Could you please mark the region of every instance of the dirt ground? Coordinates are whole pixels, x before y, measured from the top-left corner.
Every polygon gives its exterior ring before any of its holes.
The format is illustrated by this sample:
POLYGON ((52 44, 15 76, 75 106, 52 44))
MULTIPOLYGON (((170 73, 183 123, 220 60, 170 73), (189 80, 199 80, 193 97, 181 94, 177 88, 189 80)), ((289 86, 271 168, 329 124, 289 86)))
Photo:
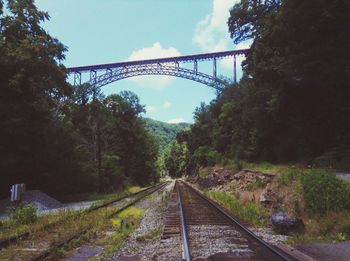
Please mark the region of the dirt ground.
POLYGON ((300 245, 295 247, 298 250, 308 255, 316 260, 329 261, 349 261, 350 259, 350 241, 345 241, 347 242, 333 243, 316 243, 300 245))

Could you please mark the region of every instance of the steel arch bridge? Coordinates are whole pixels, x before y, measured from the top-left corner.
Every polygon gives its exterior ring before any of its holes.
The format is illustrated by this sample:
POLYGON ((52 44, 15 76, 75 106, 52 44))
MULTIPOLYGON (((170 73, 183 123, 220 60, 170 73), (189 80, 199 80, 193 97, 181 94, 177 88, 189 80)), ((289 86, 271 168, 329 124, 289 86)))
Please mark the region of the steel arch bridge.
POLYGON ((74 81, 74 85, 82 84, 84 74, 88 77, 86 82, 97 88, 99 88, 110 83, 130 77, 145 75, 165 75, 179 77, 201 83, 219 90, 225 87, 225 82, 217 77, 217 60, 228 57, 232 58, 233 66, 233 80, 235 84, 237 82, 236 65, 236 56, 242 55, 246 55, 249 49, 241 49, 243 50, 238 50, 192 55, 146 60, 121 62, 105 64, 74 67, 68 68, 69 75, 73 75, 74 81), (198 71, 198 61, 213 61, 212 66, 213 73, 211 75, 198 71), (181 66, 186 63, 193 63, 193 68, 191 69, 181 66))

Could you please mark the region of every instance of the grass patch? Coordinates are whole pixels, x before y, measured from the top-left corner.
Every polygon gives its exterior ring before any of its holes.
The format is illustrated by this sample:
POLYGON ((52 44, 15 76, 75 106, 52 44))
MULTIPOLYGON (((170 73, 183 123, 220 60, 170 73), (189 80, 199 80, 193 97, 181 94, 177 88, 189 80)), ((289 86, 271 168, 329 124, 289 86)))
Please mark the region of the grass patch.
POLYGON ((20 223, 16 222, 13 218, 12 220, 2 221, 2 225, 0 227, 0 240, 10 237, 17 236, 25 232, 28 232, 32 234, 41 231, 45 226, 56 223, 60 222, 63 220, 69 219, 80 214, 81 211, 66 210, 62 210, 54 214, 49 214, 42 216, 37 217, 34 222, 26 224, 27 223, 20 223))
POLYGON ((246 222, 256 227, 262 227, 267 225, 268 217, 268 211, 259 205, 253 202, 249 202, 244 205, 238 198, 233 195, 226 192, 210 191, 205 193, 208 197, 214 200, 226 208, 236 217, 242 221, 246 222))
POLYGON ((133 186, 129 188, 128 187, 128 192, 131 193, 136 193, 142 190, 142 188, 138 186, 133 186))
POLYGON ((207 167, 205 168, 200 168, 199 172, 199 176, 202 178, 207 178, 209 176, 210 172, 208 168, 207 167))
POLYGON ((340 179, 336 178, 335 174, 325 170, 315 169, 311 169, 301 178, 307 210, 312 214, 319 215, 327 215, 331 211, 335 211, 350 210, 350 190, 348 186, 340 179))
MULTIPOLYGON (((2 221, 0 224, 0 240, 5 238, 17 236, 26 232, 28 232, 31 234, 40 232, 43 228, 50 224, 59 223, 66 220, 68 221, 77 219, 84 211, 82 210, 78 211, 70 210, 62 210, 56 213, 33 217, 32 212, 30 208, 26 207, 25 209, 18 211, 16 218, 11 219, 7 221, 2 221), (25 218, 29 219, 32 221, 26 225, 25 218), (19 217, 23 222, 17 222, 19 217)), ((117 199, 130 194, 140 191, 143 188, 135 186, 121 192, 106 194, 80 194, 80 199, 91 200, 98 200, 91 208, 117 199)), ((78 199, 79 197, 74 198, 78 199)))
POLYGON ((268 183, 268 181, 267 180, 263 180, 259 178, 253 183, 251 183, 246 186, 246 190, 251 191, 253 191, 259 188, 265 188, 268 183))
POLYGON ((94 260, 103 260, 120 249, 129 235, 139 226, 143 215, 145 211, 144 209, 133 207, 131 207, 121 212, 117 217, 111 219, 111 224, 116 230, 116 232, 109 236, 97 242, 97 244, 101 244, 106 248, 102 256, 97 259, 91 259, 94 260))
POLYGON ((138 192, 143 189, 139 186, 132 186, 122 191, 110 193, 85 193, 68 195, 60 198, 61 201, 66 203, 70 202, 87 201, 96 201, 107 202, 114 199, 130 194, 138 192))
POLYGON ((305 220, 306 229, 304 233, 296 234, 291 235, 286 243, 293 245, 316 242, 335 242, 349 240, 350 238, 350 211, 343 211, 341 212, 331 212, 326 216, 314 218, 309 218, 305 220))
POLYGON ((276 173, 280 172, 281 169, 285 168, 285 166, 279 165, 275 165, 267 162, 255 163, 246 162, 242 161, 241 164, 243 169, 247 169, 260 171, 266 173, 276 173))
MULTIPOLYGON (((107 217, 116 211, 116 207, 109 207, 88 213, 83 213, 79 215, 75 212, 68 212, 68 216, 64 211, 50 217, 55 217, 55 221, 60 221, 54 223, 48 230, 44 229, 42 222, 31 226, 31 231, 32 233, 28 239, 23 240, 0 251, 0 260, 28 260, 34 254, 29 251, 18 251, 18 249, 29 248, 36 245, 52 245, 73 235, 81 231, 88 229, 89 231, 89 235, 94 235, 109 223, 105 221, 107 217), (36 230, 32 229, 36 228, 36 230)), ((40 218, 47 220, 47 216, 43 217, 38 217, 38 222, 40 218)), ((81 238, 86 238, 85 235, 81 238)))

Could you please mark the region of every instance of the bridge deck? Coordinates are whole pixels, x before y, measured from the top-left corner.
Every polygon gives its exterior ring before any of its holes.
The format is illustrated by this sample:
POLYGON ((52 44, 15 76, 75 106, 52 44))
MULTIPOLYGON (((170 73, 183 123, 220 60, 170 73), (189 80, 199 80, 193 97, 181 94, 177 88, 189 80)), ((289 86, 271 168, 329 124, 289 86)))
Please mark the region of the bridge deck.
POLYGON ((93 71, 103 70, 113 68, 131 66, 136 65, 140 65, 160 63, 167 63, 174 62, 183 63, 196 61, 200 61, 217 58, 218 59, 226 57, 234 56, 239 55, 243 55, 247 53, 249 49, 242 49, 240 50, 235 50, 219 52, 201 54, 181 56, 175 57, 163 58, 144 60, 113 63, 94 65, 82 66, 76 67, 72 67, 68 68, 69 73, 93 71))

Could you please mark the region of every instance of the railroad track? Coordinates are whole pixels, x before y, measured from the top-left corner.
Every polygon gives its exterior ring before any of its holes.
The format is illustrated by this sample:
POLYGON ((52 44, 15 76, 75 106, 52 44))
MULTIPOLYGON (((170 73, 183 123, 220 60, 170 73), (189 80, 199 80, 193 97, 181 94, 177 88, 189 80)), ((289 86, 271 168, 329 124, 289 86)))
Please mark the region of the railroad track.
MULTIPOLYGON (((119 198, 111 200, 107 202, 100 205, 97 205, 87 209, 84 211, 77 214, 76 218, 87 213, 93 212, 98 210, 102 208, 104 208, 121 201, 127 198, 135 196, 153 189, 154 188, 160 185, 161 184, 156 184, 158 185, 151 186, 147 188, 131 194, 128 194, 119 198)), ((23 232, 21 234, 2 239, 0 239, 0 250, 18 242, 21 240, 27 239, 31 234, 30 232, 23 232)), ((54 226, 59 225, 62 220, 59 221, 50 223, 42 227, 43 231, 49 229, 54 226)))
MULTIPOLYGON (((134 205, 146 197, 164 188, 169 182, 165 182, 160 184, 150 187, 141 191, 121 198, 117 200, 112 201, 84 212, 86 214, 93 212, 99 209, 106 208, 106 216, 103 218, 106 220, 118 214, 124 210, 134 205), (130 200, 124 204, 119 206, 112 210, 110 208, 107 214, 107 208, 111 207, 115 204, 123 199, 130 200)), ((38 251, 34 251, 30 256, 23 259, 22 258, 18 259, 15 256, 13 260, 28 260, 33 261, 38 260, 42 260, 48 257, 53 253, 59 249, 66 245, 73 240, 79 238, 90 231, 94 226, 89 226, 81 230, 77 231, 69 235, 64 236, 63 239, 59 239, 53 242, 45 248, 38 251)), ((54 238, 56 233, 58 238, 62 238, 59 231, 56 232, 54 228, 49 230, 50 238, 54 238)), ((26 238, 28 239, 22 241, 28 241, 28 245, 26 242, 20 243, 22 242, 17 239, 17 243, 23 244, 17 248, 20 252, 22 246, 31 245, 30 238, 26 238)), ((16 241, 14 242, 10 242, 7 246, 13 245, 16 241)), ((41 245, 43 243, 38 242, 37 245, 41 245)), ((49 226, 57 225, 57 221, 56 223, 49 226)), ((77 219, 76 222, 80 222, 77 219)))
POLYGON ((183 258, 187 261, 194 260, 276 260, 296 260, 291 256, 284 252, 270 245, 255 235, 237 220, 230 215, 227 211, 184 182, 177 181, 173 191, 166 216, 166 220, 162 239, 175 238, 181 237, 183 258))

